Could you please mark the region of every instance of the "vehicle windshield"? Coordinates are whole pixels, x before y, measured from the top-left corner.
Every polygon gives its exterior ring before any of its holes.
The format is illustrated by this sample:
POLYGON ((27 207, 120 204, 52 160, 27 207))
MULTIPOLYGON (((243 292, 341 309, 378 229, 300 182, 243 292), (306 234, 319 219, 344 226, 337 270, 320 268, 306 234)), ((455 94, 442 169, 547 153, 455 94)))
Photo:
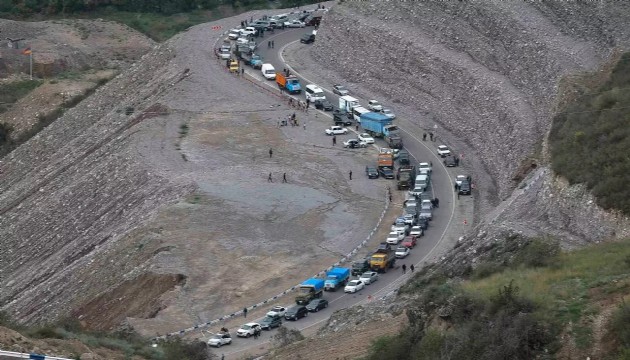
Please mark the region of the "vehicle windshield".
POLYGON ((290 80, 290 83, 293 84, 298 84, 299 82, 299 80, 295 79, 294 80, 290 80))
POLYGON ((252 328, 250 325, 243 325, 241 328, 241 329, 246 330, 248 330, 252 328))
POLYGON ((362 279, 365 278, 369 278, 373 275, 371 273, 367 273, 362 275, 361 276, 360 278, 362 279))
POLYGON ((275 70, 273 70, 269 69, 264 72, 267 74, 274 74, 275 72, 275 70))
POLYGON ((346 88, 344 86, 338 85, 335 87, 339 90, 346 90, 346 88))
POLYGON ((347 284, 350 286, 355 286, 359 283, 356 281, 352 281, 347 284))
POLYGON ((388 129, 389 132, 398 130, 397 126, 390 126, 388 129))
POLYGON ((300 288, 299 291, 302 294, 309 294, 311 290, 311 288, 300 288))

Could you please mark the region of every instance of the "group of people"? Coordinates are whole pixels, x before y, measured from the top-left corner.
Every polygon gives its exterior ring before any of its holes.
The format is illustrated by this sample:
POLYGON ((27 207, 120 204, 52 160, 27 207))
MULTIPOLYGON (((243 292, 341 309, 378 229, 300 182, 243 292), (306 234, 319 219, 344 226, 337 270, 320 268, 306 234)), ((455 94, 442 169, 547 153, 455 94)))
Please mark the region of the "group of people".
MULTIPOLYGON (((405 274, 407 269, 407 268, 406 264, 403 264, 402 267, 403 274, 405 274)), ((410 268, 411 272, 413 273, 415 269, 415 267, 412 263, 409 268, 410 268)))
MULTIPOLYGON (((432 132, 429 132, 428 134, 430 138, 430 141, 435 141, 436 138, 432 132)), ((427 135, 426 131, 424 134, 423 132, 423 138, 422 136, 423 141, 426 141, 427 135)))

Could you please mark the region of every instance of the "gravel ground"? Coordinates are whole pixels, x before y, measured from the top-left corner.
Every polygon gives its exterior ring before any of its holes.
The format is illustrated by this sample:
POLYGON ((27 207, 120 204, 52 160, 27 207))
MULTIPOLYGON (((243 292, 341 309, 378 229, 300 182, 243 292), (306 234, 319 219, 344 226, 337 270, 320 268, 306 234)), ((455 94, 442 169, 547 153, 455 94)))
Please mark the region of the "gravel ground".
MULTIPOLYGON (((0 236, 3 240, 0 307, 15 315, 18 320, 31 323, 58 319, 101 293, 115 288, 123 279, 132 281, 142 273, 183 274, 186 281, 161 296, 162 310, 153 319, 136 319, 131 311, 121 318, 148 335, 173 331, 210 320, 273 296, 328 266, 366 237, 384 207, 384 182, 366 180, 361 175, 366 161, 373 162, 374 152, 347 150, 332 146, 322 131, 329 123, 310 114, 297 114, 307 127, 277 129, 276 122, 292 113, 283 102, 225 70, 225 65, 214 58, 209 41, 219 35, 211 26, 220 25, 226 30, 240 22, 240 17, 194 27, 159 46, 27 143, 3 159, 0 186, 0 236), (354 169, 355 179, 348 181, 348 171, 354 169), (287 173, 288 184, 281 184, 282 173, 287 173), (275 182, 266 181, 270 171, 275 182), (269 158, 268 149, 273 148, 273 158, 269 158)), ((121 297, 119 307, 126 308, 132 299, 121 297)), ((85 312, 102 310, 85 308, 85 312)))

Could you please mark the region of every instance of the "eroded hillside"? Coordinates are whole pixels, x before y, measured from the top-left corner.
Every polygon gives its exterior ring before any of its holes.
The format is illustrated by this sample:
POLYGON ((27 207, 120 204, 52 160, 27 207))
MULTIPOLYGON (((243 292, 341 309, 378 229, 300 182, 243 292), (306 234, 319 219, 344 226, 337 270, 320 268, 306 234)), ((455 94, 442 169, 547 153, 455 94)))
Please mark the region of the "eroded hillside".
MULTIPOLYGON (((630 4, 623 2, 571 3, 561 2, 402 2, 393 7, 387 2, 344 2, 332 9, 318 33, 318 40, 307 55, 297 55, 300 65, 337 82, 344 80, 360 95, 392 102, 403 126, 417 126, 437 134, 439 141, 453 146, 464 158, 464 163, 481 190, 480 213, 503 228, 513 228, 532 235, 545 231, 558 234, 567 240, 567 245, 625 235, 626 220, 608 214, 597 208, 581 188, 569 188, 545 168, 545 141, 556 106, 560 79, 565 75, 594 70, 612 60, 616 51, 630 48, 630 4)), ((580 87, 572 87, 578 94, 580 87)))
MULTIPOLYGON (((126 322, 145 335, 163 334, 211 320, 276 295, 336 260, 365 238, 383 210, 386 184, 361 177, 348 182, 348 169, 373 160, 371 152, 352 152, 331 146, 330 138, 322 136, 315 114, 298 114, 299 121, 309 126, 277 129, 277 122, 293 113, 282 101, 241 78, 227 72, 224 62, 218 61, 212 52, 217 24, 227 28, 239 22, 233 18, 195 27, 160 45, 20 147, 2 159, 0 178, 0 263, 2 267, 0 306, 19 322, 31 324, 73 316, 90 329, 111 330, 126 322), (285 173, 289 182, 280 182, 285 173)), ((358 175, 365 168, 353 168, 358 175)))

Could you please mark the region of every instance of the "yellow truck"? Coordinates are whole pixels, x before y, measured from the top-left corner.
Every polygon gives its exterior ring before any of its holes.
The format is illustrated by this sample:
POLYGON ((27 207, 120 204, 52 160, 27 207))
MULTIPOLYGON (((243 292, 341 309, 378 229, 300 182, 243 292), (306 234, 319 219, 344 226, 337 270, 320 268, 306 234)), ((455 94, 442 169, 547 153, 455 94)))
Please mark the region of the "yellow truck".
POLYGON ((231 60, 229 64, 229 71, 233 73, 238 73, 239 71, 239 65, 237 60, 231 60))
POLYGON ((378 272, 386 272, 388 268, 393 268, 396 260, 395 255, 395 250, 387 243, 381 243, 376 251, 372 255, 369 260, 370 270, 378 272))

